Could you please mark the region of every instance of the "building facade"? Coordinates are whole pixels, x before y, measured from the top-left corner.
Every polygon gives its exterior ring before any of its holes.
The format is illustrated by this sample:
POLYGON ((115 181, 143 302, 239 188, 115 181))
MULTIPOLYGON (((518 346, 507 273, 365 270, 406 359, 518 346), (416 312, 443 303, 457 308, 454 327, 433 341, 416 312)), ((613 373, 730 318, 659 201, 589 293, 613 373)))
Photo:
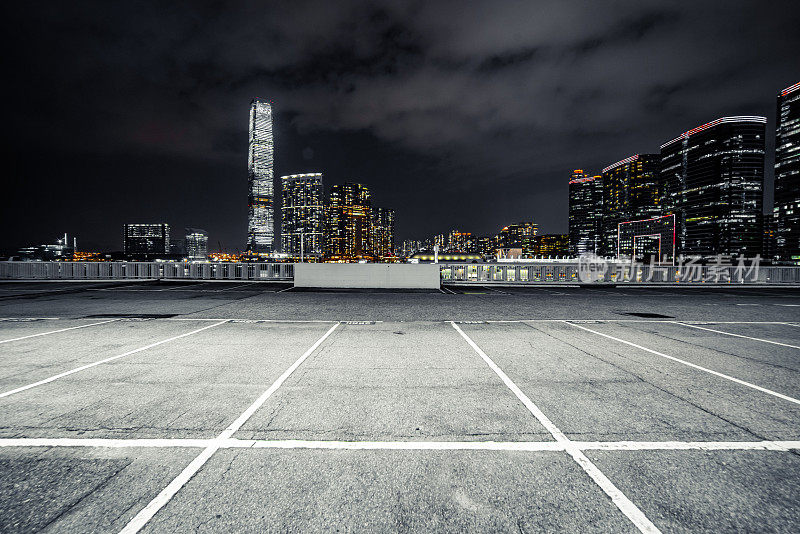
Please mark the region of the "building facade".
POLYGON ((521 248, 523 255, 530 255, 535 254, 536 243, 535 238, 538 233, 538 225, 532 222, 520 222, 506 226, 498 233, 497 242, 499 248, 521 248))
POLYGON ((451 252, 463 252, 461 253, 473 252, 475 247, 475 239, 472 233, 458 230, 451 230, 448 235, 446 248, 442 249, 451 252))
POLYGON ((621 257, 625 256, 644 260, 651 259, 661 263, 674 263, 676 248, 675 242, 676 238, 675 213, 661 216, 637 220, 625 221, 618 224, 618 235, 616 256, 621 257))
POLYGON ((779 93, 777 101, 777 118, 775 152, 775 190, 773 214, 775 227, 774 232, 775 258, 783 262, 800 264, 800 82, 784 89, 779 93))
POLYGON ((188 259, 194 261, 206 261, 208 257, 208 232, 202 229, 194 228, 186 228, 185 232, 184 247, 185 253, 188 259))
POLYGON ((573 171, 569 184, 569 254, 575 256, 585 253, 599 253, 600 236, 603 201, 602 177, 598 175, 593 176, 579 169, 573 171))
POLYGON ((331 189, 329 202, 326 207, 325 230, 325 257, 330 261, 350 262, 365 259, 372 259, 371 242, 371 197, 369 189, 365 185, 354 183, 347 183, 340 185, 334 185, 331 189))
POLYGON ((272 121, 272 108, 271 103, 256 99, 251 102, 249 119, 248 196, 248 235, 246 248, 248 252, 258 254, 272 253, 275 248, 274 185, 274 174, 273 167, 274 151, 272 121))
POLYGON ((569 234, 543 234, 535 236, 533 240, 533 254, 539 256, 565 256, 569 254, 569 234))
POLYGON ((323 178, 322 173, 307 173, 281 176, 282 192, 282 226, 281 231, 282 251, 293 258, 321 257, 323 250, 324 222, 325 216, 323 178))
POLYGON ((661 205, 663 193, 660 177, 660 156, 656 154, 636 154, 606 167, 602 172, 602 181, 603 199, 600 252, 605 255, 616 255, 618 247, 618 224, 627 221, 644 219, 660 215, 662 211, 661 205))
POLYGON ((373 255, 378 258, 383 258, 395 255, 395 213, 394 209, 376 207, 371 209, 372 215, 371 242, 373 255))
POLYGON ((665 212, 676 214, 676 233, 678 254, 708 257, 720 254, 753 256, 761 252, 763 237, 760 223, 762 218, 766 118, 754 116, 721 117, 686 132, 661 146, 661 174, 666 187, 665 212))
POLYGON ((164 223, 158 223, 156 224, 125 224, 123 234, 123 248, 125 257, 129 259, 142 261, 170 254, 170 228, 168 224, 164 223))

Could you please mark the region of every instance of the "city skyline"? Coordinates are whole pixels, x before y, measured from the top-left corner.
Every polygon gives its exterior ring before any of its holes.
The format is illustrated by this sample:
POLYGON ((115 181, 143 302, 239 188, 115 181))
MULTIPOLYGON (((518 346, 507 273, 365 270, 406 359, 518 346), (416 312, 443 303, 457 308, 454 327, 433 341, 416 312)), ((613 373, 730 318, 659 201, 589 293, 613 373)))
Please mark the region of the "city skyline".
MULTIPOLYGON (((513 221, 535 219, 545 232, 567 232, 567 186, 562 178, 574 168, 595 169, 634 153, 646 153, 675 133, 717 117, 741 114, 767 116, 767 132, 775 131, 775 92, 798 81, 792 60, 798 37, 776 13, 781 6, 732 5, 725 12, 699 7, 628 6, 623 17, 602 5, 576 14, 569 5, 544 13, 521 5, 493 8, 490 21, 513 32, 481 34, 481 11, 471 5, 456 22, 434 5, 417 14, 395 6, 366 7, 357 3, 336 7, 282 8, 281 17, 270 17, 262 10, 202 14, 205 35, 220 44, 211 48, 187 29, 181 16, 152 10, 133 14, 125 7, 73 8, 67 18, 57 3, 39 11, 10 12, 14 32, 32 45, 13 56, 12 94, 23 104, 10 110, 12 190, 3 216, 7 232, 0 243, 4 251, 47 240, 65 230, 81 237, 87 249, 115 249, 119 225, 129 221, 168 221, 176 228, 198 225, 210 231, 210 241, 230 250, 240 249, 247 223, 246 176, 247 140, 240 122, 252 97, 274 101, 275 176, 320 170, 330 185, 353 181, 366 183, 384 203, 397 209, 397 240, 417 239, 455 227, 486 235, 513 221), (25 199, 45 190, 46 210, 61 227, 44 218, 30 219, 23 225, 9 223, 23 216, 25 199), (30 151, 45 123, 60 139, 43 160, 30 151), (187 47, 169 48, 156 39, 151 52, 132 45, 150 35, 184 35, 187 47), (260 23, 281 39, 271 44, 250 31, 260 23), (549 28, 566 16, 570 22, 570 36, 557 36, 549 28), (105 34, 85 31, 103 19, 105 34), (659 68, 629 69, 636 59, 659 68), (306 14, 315 31, 298 30, 306 14), (333 43, 340 43, 329 56, 317 56, 333 43), (343 20, 352 25, 344 36, 338 29, 343 20), (40 33, 43 22, 53 32, 40 33), (88 78, 87 69, 103 73, 88 78), (60 69, 46 67, 58 59, 60 69), (197 57, 209 58, 205 68, 197 57)), ((765 205, 772 205, 773 135, 766 135, 765 205)))

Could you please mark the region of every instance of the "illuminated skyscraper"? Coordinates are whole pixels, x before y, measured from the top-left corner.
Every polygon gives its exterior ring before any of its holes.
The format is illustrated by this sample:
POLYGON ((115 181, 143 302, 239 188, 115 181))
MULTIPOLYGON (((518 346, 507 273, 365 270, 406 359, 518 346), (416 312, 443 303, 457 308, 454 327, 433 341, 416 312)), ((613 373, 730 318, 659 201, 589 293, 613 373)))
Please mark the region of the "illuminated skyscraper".
POLYGON ((470 232, 465 232, 455 229, 449 232, 447 239, 447 245, 441 250, 451 252, 472 252, 474 249, 474 235, 470 232))
POLYGON ((781 91, 777 100, 777 119, 775 153, 775 199, 773 211, 775 227, 775 236, 776 258, 780 260, 800 264, 800 82, 781 91))
POLYGON ((394 255, 394 238, 395 210, 387 208, 372 208, 372 233, 371 246, 373 254, 377 257, 380 258, 394 255))
POLYGON ((719 254, 753 256, 761 252, 762 238, 761 222, 762 217, 766 118, 754 116, 737 116, 720 118, 686 132, 661 146, 661 176, 665 183, 665 214, 676 213, 677 252, 687 255, 713 256, 719 254))
POLYGON ((535 237, 538 233, 538 224, 531 222, 519 222, 507 226, 502 229, 497 236, 497 241, 500 248, 521 248, 524 255, 531 255, 536 254, 536 242, 535 237))
POLYGON ((298 259, 302 254, 304 258, 321 255, 323 247, 324 211, 322 173, 307 173, 303 174, 288 175, 281 177, 282 191, 282 229, 281 233, 282 251, 298 259))
POLYGON ((618 224, 627 221, 644 219, 660 215, 663 190, 661 184, 659 170, 660 158, 658 154, 637 154, 605 167, 602 172, 603 199, 602 204, 602 233, 601 250, 603 254, 614 255, 617 251, 617 242, 618 224))
POLYGON ((274 186, 273 161, 274 151, 272 125, 272 108, 269 102, 254 99, 251 103, 249 119, 249 148, 248 171, 249 197, 248 228, 247 251, 255 253, 268 253, 274 251, 274 186))
POLYGON ((155 224, 124 224, 124 254, 127 259, 142 260, 153 259, 159 257, 163 257, 170 253, 170 228, 168 224, 164 223, 159 223, 155 224))
POLYGON ((185 253, 189 260, 197 260, 204 261, 207 259, 208 251, 208 233, 204 230, 196 228, 186 228, 186 232, 184 245, 185 253))
POLYGON ((602 177, 598 175, 592 176, 579 169, 574 171, 569 182, 569 254, 576 256, 585 253, 599 253, 600 235, 600 229, 603 205, 603 198, 602 177))
POLYGON ((354 261, 372 258, 370 243, 371 233, 371 218, 370 195, 369 189, 363 185, 354 183, 331 186, 330 200, 326 208, 325 235, 325 256, 332 261, 354 261))

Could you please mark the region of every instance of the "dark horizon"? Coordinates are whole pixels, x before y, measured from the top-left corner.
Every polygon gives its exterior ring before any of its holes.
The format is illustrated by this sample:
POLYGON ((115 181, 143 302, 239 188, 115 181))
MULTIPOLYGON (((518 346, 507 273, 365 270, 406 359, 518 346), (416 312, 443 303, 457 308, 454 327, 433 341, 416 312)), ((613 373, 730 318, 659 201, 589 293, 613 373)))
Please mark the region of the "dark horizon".
POLYGON ((660 2, 594 2, 590 6, 474 3, 372 3, 354 2, 250 7, 44 3, 3 7, 9 26, 9 123, 3 134, 11 156, 0 249, 10 253, 22 246, 47 243, 68 232, 82 250, 121 250, 123 223, 168 222, 178 238, 186 227, 202 227, 210 232, 209 249, 241 250, 245 245, 247 213, 247 112, 252 97, 274 101, 275 176, 322 171, 326 192, 335 184, 353 180, 370 188, 374 205, 397 210, 397 243, 458 229, 484 235, 521 220, 534 220, 544 233, 567 233, 567 184, 573 168, 595 172, 632 154, 657 152, 660 144, 723 115, 767 116, 765 210, 771 208, 776 98, 780 90, 800 81, 796 58, 800 43, 791 3, 710 2, 673 6, 660 2))

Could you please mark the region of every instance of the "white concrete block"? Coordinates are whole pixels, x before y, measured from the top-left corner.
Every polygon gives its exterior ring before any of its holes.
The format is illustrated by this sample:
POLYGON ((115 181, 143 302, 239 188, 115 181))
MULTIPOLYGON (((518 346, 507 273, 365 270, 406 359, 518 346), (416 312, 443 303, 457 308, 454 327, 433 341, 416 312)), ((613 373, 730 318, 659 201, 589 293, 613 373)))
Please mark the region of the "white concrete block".
POLYGON ((410 289, 438 289, 440 285, 440 270, 438 264, 367 264, 299 263, 294 266, 294 287, 325 288, 387 288, 410 289))

